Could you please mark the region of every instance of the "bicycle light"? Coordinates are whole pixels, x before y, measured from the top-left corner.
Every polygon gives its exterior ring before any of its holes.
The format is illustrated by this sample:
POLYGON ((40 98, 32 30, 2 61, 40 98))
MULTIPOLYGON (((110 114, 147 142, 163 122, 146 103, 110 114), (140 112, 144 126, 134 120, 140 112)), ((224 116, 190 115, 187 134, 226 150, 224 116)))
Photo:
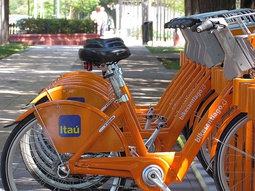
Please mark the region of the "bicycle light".
POLYGON ((86 61, 85 63, 84 61, 84 69, 86 69, 88 71, 92 71, 92 63, 86 61))

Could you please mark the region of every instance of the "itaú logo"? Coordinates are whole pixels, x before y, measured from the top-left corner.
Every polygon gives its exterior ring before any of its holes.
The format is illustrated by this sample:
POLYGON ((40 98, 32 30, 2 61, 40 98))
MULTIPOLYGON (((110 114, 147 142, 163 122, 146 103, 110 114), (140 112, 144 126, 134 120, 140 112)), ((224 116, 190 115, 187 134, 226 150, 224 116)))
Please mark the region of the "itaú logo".
POLYGON ((199 143, 199 141, 200 143, 202 139, 209 128, 213 122, 214 120, 218 120, 217 117, 221 114, 223 109, 225 105, 227 105, 228 102, 227 101, 223 99, 221 103, 214 112, 210 115, 208 120, 204 127, 202 128, 201 132, 198 133, 196 139, 195 137, 195 141, 199 143))
POLYGON ((59 116, 59 135, 62 137, 79 137, 81 134, 81 119, 79 115, 63 115, 59 116))

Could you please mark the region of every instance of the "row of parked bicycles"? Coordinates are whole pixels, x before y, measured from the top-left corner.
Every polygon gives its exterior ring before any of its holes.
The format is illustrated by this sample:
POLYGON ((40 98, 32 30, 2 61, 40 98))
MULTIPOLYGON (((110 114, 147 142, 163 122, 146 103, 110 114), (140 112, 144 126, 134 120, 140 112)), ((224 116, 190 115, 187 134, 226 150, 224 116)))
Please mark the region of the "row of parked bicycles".
POLYGON ((197 156, 205 169, 214 179, 218 190, 227 191, 243 190, 250 191, 255 190, 255 132, 254 123, 255 115, 255 81, 252 70, 255 66, 254 34, 255 24, 255 11, 251 9, 237 9, 205 13, 174 19, 165 24, 165 28, 179 28, 185 39, 185 48, 180 57, 181 68, 171 82, 156 105, 150 106, 140 106, 135 103, 122 75, 123 74, 117 63, 131 55, 121 38, 99 39, 87 40, 83 48, 79 50, 79 56, 89 71, 96 66, 102 70, 103 77, 90 72, 72 72, 60 77, 43 89, 33 101, 29 104, 30 108, 10 125, 16 125, 6 142, 3 151, 1 161, 1 173, 4 189, 13 191, 30 190, 106 190, 114 191, 121 190, 134 190, 138 188, 144 190, 171 190, 167 187, 174 182, 181 182, 195 157, 197 156), (173 147, 181 133, 187 140, 181 151, 173 151, 173 147), (126 184, 129 179, 133 180, 136 184, 126 184))

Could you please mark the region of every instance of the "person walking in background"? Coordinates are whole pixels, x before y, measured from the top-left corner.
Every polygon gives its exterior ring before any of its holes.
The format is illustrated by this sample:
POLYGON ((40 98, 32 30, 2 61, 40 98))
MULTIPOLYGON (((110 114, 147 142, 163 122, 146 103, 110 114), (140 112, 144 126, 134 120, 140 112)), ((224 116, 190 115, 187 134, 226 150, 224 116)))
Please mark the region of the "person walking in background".
POLYGON ((108 16, 106 12, 105 13, 105 9, 106 8, 102 7, 100 9, 100 14, 102 19, 102 23, 101 27, 100 36, 104 36, 106 27, 108 20, 108 16))
POLYGON ((102 23, 101 10, 101 6, 96 6, 95 11, 94 10, 91 15, 90 17, 92 21, 93 19, 95 26, 96 24, 96 30, 98 35, 99 34, 100 36, 101 32, 102 23))
POLYGON ((174 42, 174 46, 178 46, 179 44, 179 40, 180 40, 177 29, 175 29, 173 36, 174 40, 173 38, 174 42))
POLYGON ((100 6, 96 6, 95 11, 93 11, 90 17, 94 22, 97 26, 96 29, 97 27, 97 34, 101 35, 99 36, 104 36, 106 25, 107 25, 108 17, 107 13, 105 12, 105 8, 100 6))

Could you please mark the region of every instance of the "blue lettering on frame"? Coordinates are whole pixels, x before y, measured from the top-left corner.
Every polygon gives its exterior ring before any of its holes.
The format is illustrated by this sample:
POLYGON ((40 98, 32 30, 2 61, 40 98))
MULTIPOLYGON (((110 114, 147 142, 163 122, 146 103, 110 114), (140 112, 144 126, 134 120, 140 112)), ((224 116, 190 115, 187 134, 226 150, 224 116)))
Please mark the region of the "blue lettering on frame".
POLYGON ((81 102, 85 103, 85 98, 81 97, 70 97, 66 99, 69 100, 81 102))
POLYGON ((59 116, 59 135, 62 137, 79 137, 81 134, 81 119, 79 115, 63 115, 59 116))

